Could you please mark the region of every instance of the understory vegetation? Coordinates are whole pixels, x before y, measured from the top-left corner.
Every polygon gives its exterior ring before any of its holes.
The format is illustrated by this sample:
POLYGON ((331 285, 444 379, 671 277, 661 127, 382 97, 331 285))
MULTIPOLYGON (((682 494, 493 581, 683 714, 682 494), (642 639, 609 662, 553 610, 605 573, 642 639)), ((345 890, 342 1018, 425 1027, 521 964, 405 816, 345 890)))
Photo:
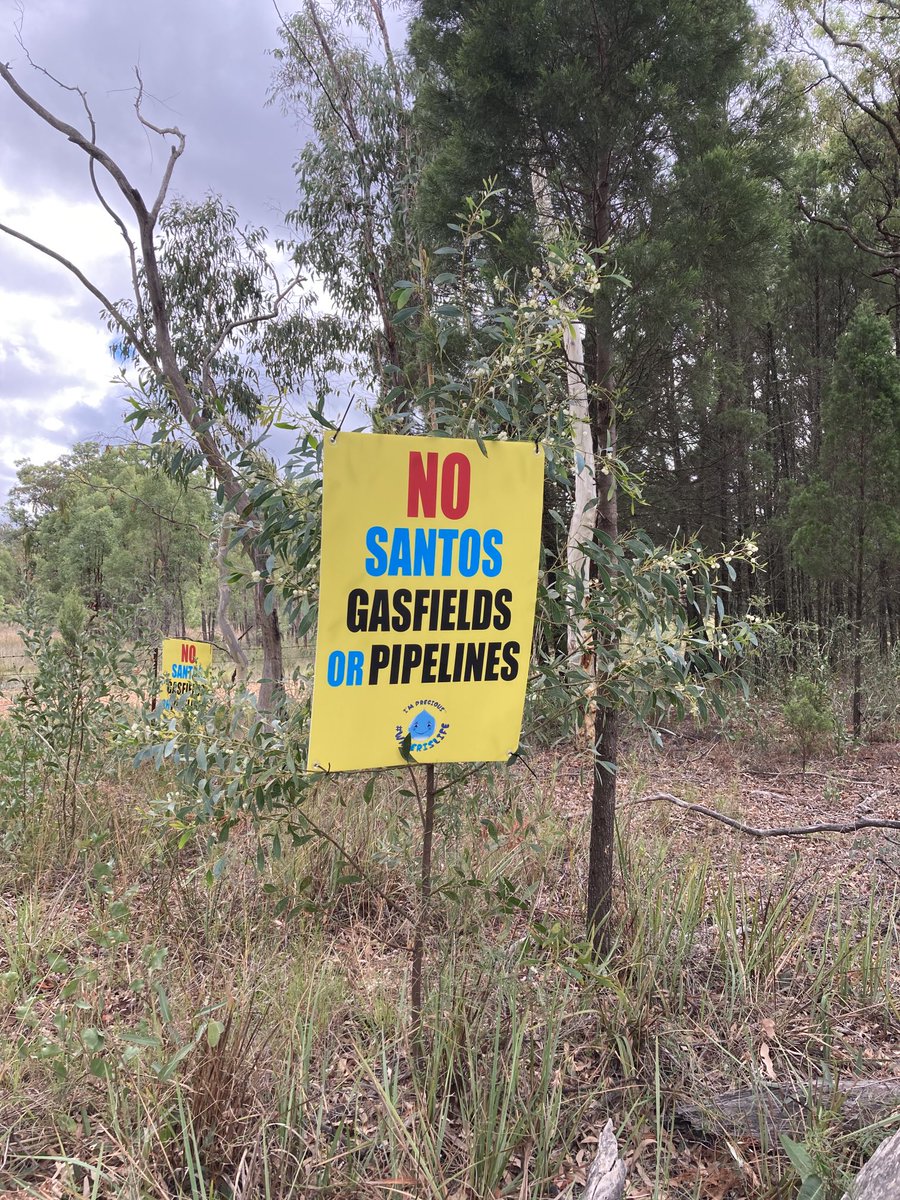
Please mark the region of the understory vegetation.
MULTIPOLYGON (((818 676, 834 715, 831 741, 792 743, 803 720, 794 683, 777 680, 778 638, 769 647, 772 678, 705 733, 689 721, 660 724, 661 750, 630 737, 622 757, 613 938, 601 959, 582 935, 587 815, 583 798, 592 754, 558 742, 546 720, 520 762, 466 773, 446 767, 438 800, 434 893, 425 920, 425 1003, 420 1039, 411 1042, 408 979, 417 891, 419 833, 410 774, 405 769, 313 781, 297 809, 261 823, 238 797, 226 832, 220 813, 203 815, 175 752, 135 767, 134 754, 162 745, 158 719, 141 706, 155 687, 104 628, 30 643, 36 676, 7 703, 0 729, 3 777, 0 960, 4 1005, 0 1098, 5 1183, 44 1196, 212 1196, 547 1197, 577 1194, 603 1123, 612 1117, 635 1197, 777 1197, 797 1194, 803 1169, 831 1195, 896 1121, 891 1108, 847 1112, 842 1083, 893 1076, 897 1065, 900 863, 895 840, 880 831, 835 838, 754 842, 652 800, 659 785, 728 814, 845 816, 864 799, 896 797, 895 744, 853 745, 846 732, 849 698, 817 653, 801 677, 818 676), (70 714, 77 765, 32 720, 37 705, 47 721, 54 703, 70 714), (786 1089, 798 1097, 787 1126, 757 1127, 768 1096, 786 1089), (72 650, 99 657, 90 680, 58 669, 72 650), (742 1116, 728 1115, 721 1098, 738 1088, 754 1097, 742 1116)), ((205 733, 204 770, 226 744, 258 762, 267 737, 289 745, 306 706, 301 680, 278 728, 261 732, 251 710, 230 731, 215 727, 222 698, 182 718, 205 733)), ((884 738, 896 738, 896 686, 885 697, 884 738)))

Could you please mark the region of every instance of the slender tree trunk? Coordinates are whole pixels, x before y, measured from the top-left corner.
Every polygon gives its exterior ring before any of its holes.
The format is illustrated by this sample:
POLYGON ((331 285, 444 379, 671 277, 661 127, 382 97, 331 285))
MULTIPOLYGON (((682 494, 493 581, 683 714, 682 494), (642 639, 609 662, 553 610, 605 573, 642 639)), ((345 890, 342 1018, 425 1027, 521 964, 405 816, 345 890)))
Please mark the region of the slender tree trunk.
MULTIPOLYGON (((569 407, 575 453, 573 509, 567 537, 566 552, 568 574, 574 579, 579 580, 586 596, 590 579, 590 560, 584 548, 591 539, 595 518, 592 508, 597 496, 595 455, 592 435, 584 361, 583 328, 577 325, 565 333, 569 407)), ((578 658, 585 669, 590 669, 592 654, 586 620, 575 616, 570 622, 567 632, 567 648, 570 659, 578 658)))
POLYGON ((411 960, 411 1043, 416 1064, 420 1069, 424 1061, 424 1047, 422 1031, 422 1022, 424 1007, 424 938, 432 887, 432 856, 436 797, 434 764, 426 764, 424 808, 422 812, 422 842, 419 904, 411 960))
MULTIPOLYGON (((616 774, 619 713, 616 708, 598 704, 595 710, 594 737, 594 754, 586 909, 587 931, 599 954, 608 948, 611 935, 612 892, 616 798, 616 774)), ((596 529, 613 539, 618 537, 617 497, 613 469, 617 441, 611 305, 607 296, 601 292, 595 299, 594 387, 591 397, 591 420, 595 446, 597 492, 596 529)), ((594 199, 593 222, 594 245, 601 247, 607 243, 610 233, 608 181, 609 161, 607 156, 604 177, 598 182, 594 199)), ((617 637, 614 629, 606 633, 608 640, 617 637)))
POLYGON ((879 649, 882 654, 888 654, 890 647, 890 605, 888 565, 886 559, 880 558, 878 565, 878 589, 877 622, 879 649))
POLYGON ((218 599, 217 610, 218 622, 226 648, 235 665, 236 671, 235 675, 237 683, 243 683, 246 679, 248 671, 248 657, 230 622, 228 611, 231 592, 228 581, 227 552, 230 537, 231 523, 226 516, 222 522, 219 538, 217 556, 218 578, 218 599))
POLYGON ((587 922, 588 934, 598 954, 604 953, 610 945, 615 833, 617 744, 618 740, 618 712, 614 708, 598 706, 595 711, 594 735, 595 739, 587 893, 587 922))
MULTIPOLYGON (((258 583, 254 589, 256 619, 262 651, 262 670, 258 696, 258 706, 261 711, 270 711, 283 693, 283 650, 277 605, 273 605, 270 612, 266 612, 265 604, 266 598, 263 583, 258 583)), ((264 551, 254 549, 251 554, 255 569, 264 572, 267 557, 264 551)))
POLYGON ((854 598, 854 632, 852 717, 854 738, 858 740, 862 734, 862 637, 864 565, 864 530, 861 522, 857 537, 857 544, 854 598))
MULTIPOLYGON (((566 563, 569 576, 578 582, 586 595, 590 577, 590 560, 583 547, 591 540, 595 519, 592 507, 597 495, 595 451, 592 432, 584 352, 584 329, 579 323, 564 330, 564 351, 566 355, 568 401, 574 452, 573 479, 573 506, 566 542, 566 563)), ((543 239, 548 245, 557 234, 558 224, 554 214, 546 178, 536 170, 532 170, 532 189, 543 239)), ((571 660, 589 670, 592 657, 587 622, 573 610, 567 626, 567 652, 571 660)))
POLYGON ((814 313, 813 365, 812 378, 810 425, 811 429, 811 446, 813 461, 818 461, 821 447, 821 413, 823 358, 822 317, 822 303, 820 270, 817 262, 815 269, 813 297, 814 313))

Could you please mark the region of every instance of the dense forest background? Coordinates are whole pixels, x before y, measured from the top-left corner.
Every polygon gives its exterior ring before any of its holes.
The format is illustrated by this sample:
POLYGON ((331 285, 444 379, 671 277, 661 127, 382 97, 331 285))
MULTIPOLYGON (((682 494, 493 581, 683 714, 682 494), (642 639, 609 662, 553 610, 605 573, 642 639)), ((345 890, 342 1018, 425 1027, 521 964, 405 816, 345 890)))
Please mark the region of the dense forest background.
MULTIPOLYGON (((524 280, 544 255, 547 210, 628 282, 604 290, 586 327, 585 381, 616 409, 618 452, 643 479, 643 506, 622 520, 643 525, 660 541, 694 533, 711 549, 758 537, 763 570, 739 567, 730 604, 740 612, 753 602, 789 622, 862 621, 885 652, 898 638, 898 351, 900 347, 900 119, 895 62, 900 35, 891 5, 789 6, 756 13, 748 4, 428 3, 412 13, 407 48, 393 52, 379 6, 300 12, 285 28, 273 93, 290 113, 312 116, 317 136, 298 153, 298 198, 291 214, 297 264, 322 279, 337 311, 306 336, 299 366, 310 374, 331 360, 361 379, 377 424, 405 409, 396 385, 418 369, 403 341, 392 294, 441 245, 465 198, 493 180, 492 207, 502 242, 482 270, 524 280)), ((2 590, 9 605, 33 582, 48 602, 75 587, 95 610, 140 598, 145 630, 213 629, 217 519, 199 477, 180 498, 161 475, 141 474, 141 451, 84 447, 54 465, 23 466, 3 526, 2 590)), ((179 216, 194 239, 205 214, 186 205, 179 216)), ((608 432, 595 414, 595 442, 601 449, 608 432)), ((405 408, 408 427, 416 425, 415 402, 405 408)))

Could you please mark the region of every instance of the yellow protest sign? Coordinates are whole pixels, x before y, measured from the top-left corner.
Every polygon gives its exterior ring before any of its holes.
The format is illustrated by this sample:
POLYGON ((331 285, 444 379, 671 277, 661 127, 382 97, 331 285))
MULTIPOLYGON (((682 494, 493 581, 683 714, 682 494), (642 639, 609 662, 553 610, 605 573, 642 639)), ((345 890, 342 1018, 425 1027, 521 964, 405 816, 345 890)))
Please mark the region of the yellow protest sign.
POLYGON ((212 644, 205 642, 174 638, 164 638, 162 644, 161 670, 159 698, 163 709, 171 707, 178 702, 190 703, 196 686, 195 679, 203 674, 208 674, 212 664, 212 644))
POLYGON ((309 769, 341 771, 403 764, 401 748, 408 734, 412 756, 422 762, 503 761, 518 747, 533 629, 545 457, 533 443, 486 442, 484 455, 475 441, 343 433, 325 442, 321 577, 309 759, 309 769))

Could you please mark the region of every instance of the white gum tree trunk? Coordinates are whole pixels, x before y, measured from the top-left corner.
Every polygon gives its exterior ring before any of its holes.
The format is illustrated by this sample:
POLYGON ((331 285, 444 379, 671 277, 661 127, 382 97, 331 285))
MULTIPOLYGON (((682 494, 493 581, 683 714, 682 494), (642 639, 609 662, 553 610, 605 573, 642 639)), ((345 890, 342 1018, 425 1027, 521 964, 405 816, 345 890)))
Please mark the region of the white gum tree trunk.
MULTIPOLYGON (((589 559, 583 548, 593 535, 597 494, 595 453, 589 413, 588 392, 584 367, 584 326, 574 322, 564 333, 564 349, 567 361, 567 379, 568 401, 574 453, 573 471, 574 499, 566 546, 566 567, 573 580, 580 580, 581 593, 586 596, 589 582, 589 559)), ((545 244, 551 243, 558 229, 546 178, 533 169, 532 184, 539 225, 545 244)), ((591 652, 585 621, 577 615, 576 594, 572 599, 572 616, 567 629, 567 650, 572 661, 590 669, 591 652)))

